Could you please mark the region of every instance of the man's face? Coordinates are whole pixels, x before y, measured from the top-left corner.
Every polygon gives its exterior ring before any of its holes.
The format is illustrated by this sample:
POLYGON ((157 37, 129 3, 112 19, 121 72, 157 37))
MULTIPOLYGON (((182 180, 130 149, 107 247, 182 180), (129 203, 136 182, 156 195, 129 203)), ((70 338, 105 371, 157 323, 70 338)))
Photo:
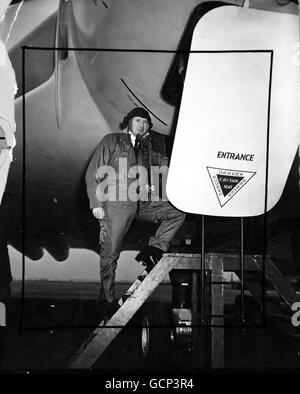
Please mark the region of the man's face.
POLYGON ((133 134, 135 136, 139 134, 143 135, 144 134, 149 130, 149 124, 147 119, 146 118, 138 117, 134 117, 130 120, 129 125, 129 129, 133 134))

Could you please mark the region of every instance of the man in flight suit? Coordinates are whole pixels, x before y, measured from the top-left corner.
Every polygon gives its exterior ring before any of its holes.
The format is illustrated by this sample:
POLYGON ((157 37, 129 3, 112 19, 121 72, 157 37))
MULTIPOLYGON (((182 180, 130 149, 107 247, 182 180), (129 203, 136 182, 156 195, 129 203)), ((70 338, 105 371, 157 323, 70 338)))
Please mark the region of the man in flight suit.
POLYGON ((156 233, 150 238, 146 247, 136 256, 136 260, 142 263, 149 272, 160 259, 163 253, 167 251, 171 240, 185 220, 185 214, 175 208, 167 201, 156 198, 154 202, 149 197, 152 189, 148 177, 150 166, 157 166, 167 168, 168 158, 152 150, 151 139, 149 132, 152 126, 150 115, 144 108, 136 107, 127 114, 120 125, 121 132, 108 134, 101 140, 94 153, 88 167, 86 175, 86 185, 92 213, 100 221, 100 279, 101 283, 100 298, 103 302, 107 316, 111 316, 119 307, 115 295, 115 274, 123 240, 134 218, 151 222, 160 223, 156 233), (140 178, 135 172, 137 168, 148 170, 140 173, 140 178), (137 190, 137 195, 131 192, 137 190))

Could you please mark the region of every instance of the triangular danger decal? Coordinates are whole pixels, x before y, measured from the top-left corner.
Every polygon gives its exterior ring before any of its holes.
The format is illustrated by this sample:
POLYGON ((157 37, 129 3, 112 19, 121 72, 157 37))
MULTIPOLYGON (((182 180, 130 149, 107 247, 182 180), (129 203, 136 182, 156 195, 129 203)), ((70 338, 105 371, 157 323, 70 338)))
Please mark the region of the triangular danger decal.
POLYGON ((224 169, 211 167, 207 167, 208 172, 214 188, 216 194, 221 207, 222 207, 253 177, 257 172, 244 171, 224 169))

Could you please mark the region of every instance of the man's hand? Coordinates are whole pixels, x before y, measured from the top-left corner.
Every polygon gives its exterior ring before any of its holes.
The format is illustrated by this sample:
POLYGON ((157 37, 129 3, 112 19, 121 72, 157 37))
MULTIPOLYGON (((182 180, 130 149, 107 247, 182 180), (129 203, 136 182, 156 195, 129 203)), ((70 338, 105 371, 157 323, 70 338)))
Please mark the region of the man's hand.
POLYGON ((105 211, 104 211, 103 207, 97 207, 92 210, 92 212, 95 218, 100 219, 98 220, 102 220, 103 219, 105 215, 105 211))
POLYGON ((136 139, 137 137, 138 142, 142 145, 148 146, 148 145, 150 142, 150 134, 148 130, 147 130, 142 134, 137 134, 136 139))

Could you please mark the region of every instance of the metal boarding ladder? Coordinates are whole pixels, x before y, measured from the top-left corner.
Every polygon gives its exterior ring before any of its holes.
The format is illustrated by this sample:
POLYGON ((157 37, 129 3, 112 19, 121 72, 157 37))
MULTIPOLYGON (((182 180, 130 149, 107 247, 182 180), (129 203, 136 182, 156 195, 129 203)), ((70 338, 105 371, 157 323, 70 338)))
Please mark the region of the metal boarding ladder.
POLYGON ((74 369, 84 369, 91 368, 104 351, 130 320, 168 273, 174 268, 178 261, 175 254, 168 254, 163 256, 156 266, 151 271, 148 275, 146 271, 133 283, 124 296, 125 301, 113 316, 105 324, 103 320, 93 332, 88 339, 78 350, 76 354, 70 363, 69 368, 74 369))
MULTIPOLYGON (((173 268, 193 271, 195 276, 197 271, 210 272, 210 280, 200 287, 200 293, 195 294, 195 287, 193 293, 192 327, 196 328, 205 327, 210 327, 211 368, 224 368, 224 362, 224 315, 224 288, 223 275, 224 271, 236 272, 238 276, 242 277, 247 287, 257 300, 263 301, 269 301, 264 295, 264 288, 258 283, 247 279, 248 274, 263 273, 290 309, 294 302, 300 301, 300 298, 289 282, 280 272, 272 261, 269 256, 251 255, 243 255, 243 263, 241 268, 240 254, 208 253, 204 254, 166 253, 159 262, 148 275, 146 271, 135 281, 122 298, 124 303, 107 323, 101 322, 89 337, 78 350, 70 363, 69 368, 74 369, 90 369, 104 351, 130 320, 164 278, 173 268), (209 300, 204 300, 204 293, 209 285, 209 300), (202 307, 198 308, 199 295, 202 307)), ((244 319, 244 308, 242 299, 242 323, 236 327, 248 326, 244 319)), ((265 312, 272 315, 277 312, 267 306, 265 312)), ((197 342, 198 329, 194 332, 195 344, 197 342)), ((201 344, 197 344, 195 351, 199 351, 201 344)), ((242 287, 241 294, 243 298, 244 287, 242 287)))

